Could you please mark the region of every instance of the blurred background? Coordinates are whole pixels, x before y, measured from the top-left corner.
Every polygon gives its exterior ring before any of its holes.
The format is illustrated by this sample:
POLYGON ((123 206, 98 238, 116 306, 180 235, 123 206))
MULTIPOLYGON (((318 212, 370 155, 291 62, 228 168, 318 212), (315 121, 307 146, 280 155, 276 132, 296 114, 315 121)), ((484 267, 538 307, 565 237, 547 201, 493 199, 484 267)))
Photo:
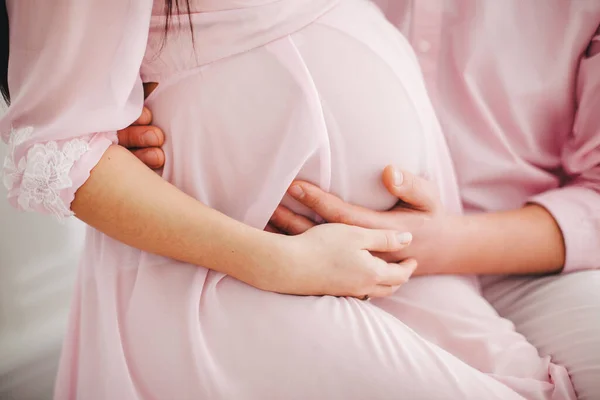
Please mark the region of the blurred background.
MULTIPOLYGON (((84 237, 84 226, 78 220, 72 219, 62 225, 52 218, 32 213, 19 213, 6 202, 6 189, 0 183, 0 400, 42 400, 51 399, 62 338, 65 331, 71 295, 75 277, 77 264, 84 237)), ((0 140, 0 162, 5 159, 6 147, 0 140)))

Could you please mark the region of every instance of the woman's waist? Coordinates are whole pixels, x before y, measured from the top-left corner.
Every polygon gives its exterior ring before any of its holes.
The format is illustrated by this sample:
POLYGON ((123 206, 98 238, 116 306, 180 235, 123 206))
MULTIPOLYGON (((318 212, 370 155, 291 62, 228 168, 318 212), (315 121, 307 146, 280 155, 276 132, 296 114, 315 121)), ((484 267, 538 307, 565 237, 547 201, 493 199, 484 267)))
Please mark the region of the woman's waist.
POLYGON ((336 6, 341 0, 282 0, 265 4, 213 11, 195 10, 192 1, 192 12, 188 14, 173 15, 169 25, 169 30, 165 34, 165 16, 155 15, 152 19, 146 54, 142 68, 142 76, 146 81, 162 78, 167 74, 201 66, 257 48, 293 33, 312 23, 336 6))

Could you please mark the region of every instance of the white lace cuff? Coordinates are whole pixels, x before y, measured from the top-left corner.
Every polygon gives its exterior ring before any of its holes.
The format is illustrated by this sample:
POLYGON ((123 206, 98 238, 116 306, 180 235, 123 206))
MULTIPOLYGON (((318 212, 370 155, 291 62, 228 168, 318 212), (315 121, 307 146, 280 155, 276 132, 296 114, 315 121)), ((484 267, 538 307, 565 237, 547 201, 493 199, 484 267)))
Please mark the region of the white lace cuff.
POLYGON ((74 214, 69 208, 75 192, 84 182, 104 151, 113 142, 104 137, 97 156, 91 165, 85 171, 83 175, 75 167, 82 157, 91 150, 92 141, 99 142, 93 138, 75 138, 71 140, 39 142, 28 145, 32 138, 34 129, 30 127, 12 130, 8 144, 8 153, 4 163, 4 184, 8 190, 8 199, 22 211, 38 211, 54 215, 60 220, 74 214))

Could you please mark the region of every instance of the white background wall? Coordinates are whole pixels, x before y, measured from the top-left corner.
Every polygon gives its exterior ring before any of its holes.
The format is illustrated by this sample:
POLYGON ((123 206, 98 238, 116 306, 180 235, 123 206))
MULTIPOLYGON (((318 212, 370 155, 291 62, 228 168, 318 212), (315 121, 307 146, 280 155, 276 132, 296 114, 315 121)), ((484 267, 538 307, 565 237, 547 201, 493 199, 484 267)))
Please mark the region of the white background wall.
MULTIPOLYGON (((73 219, 62 225, 50 217, 15 211, 6 200, 6 190, 0 182, 0 400, 37 400, 50 399, 62 337, 64 333, 77 262, 84 237, 83 224, 73 219)), ((6 153, 6 145, 0 141, 0 167, 6 153)))

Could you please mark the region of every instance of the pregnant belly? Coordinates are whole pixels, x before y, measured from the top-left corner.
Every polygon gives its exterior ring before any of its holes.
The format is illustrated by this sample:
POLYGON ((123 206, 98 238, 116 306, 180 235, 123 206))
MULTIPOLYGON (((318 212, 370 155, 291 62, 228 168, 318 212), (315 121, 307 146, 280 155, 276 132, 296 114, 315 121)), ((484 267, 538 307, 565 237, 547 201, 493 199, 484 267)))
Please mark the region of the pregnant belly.
MULTIPOLYGON (((394 164, 420 174, 427 173, 430 155, 430 120, 434 119, 415 60, 406 42, 380 15, 369 7, 367 16, 351 6, 341 6, 305 29, 263 47, 173 77, 160 85, 147 101, 155 116, 155 122, 167 132, 169 139, 166 145, 167 161, 163 176, 194 197, 232 217, 258 227, 264 226, 273 210, 282 200, 291 181, 296 178, 310 181, 350 202, 375 209, 390 208, 396 201, 381 184, 380 175, 385 165, 394 164)), ((306 211, 284 198, 285 203, 302 212, 306 211)))

